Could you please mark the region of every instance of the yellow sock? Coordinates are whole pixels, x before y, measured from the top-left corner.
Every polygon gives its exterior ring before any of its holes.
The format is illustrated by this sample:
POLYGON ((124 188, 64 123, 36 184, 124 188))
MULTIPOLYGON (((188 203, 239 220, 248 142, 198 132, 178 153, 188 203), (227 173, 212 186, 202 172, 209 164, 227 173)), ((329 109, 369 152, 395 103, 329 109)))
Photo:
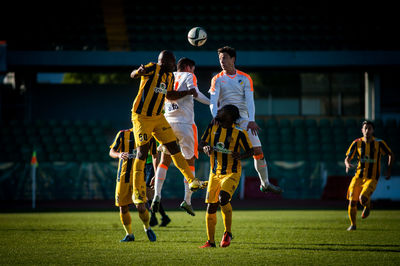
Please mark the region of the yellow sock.
POLYGON ((215 243, 215 237, 214 239, 215 233, 215 229, 217 221, 217 218, 216 213, 209 214, 207 211, 206 215, 206 219, 207 235, 208 239, 211 243, 215 243))
POLYGON ((123 213, 120 212, 120 216, 122 224, 127 234, 132 234, 131 219, 130 213, 129 212, 123 213))
POLYGON ((348 213, 349 219, 351 223, 351 225, 356 225, 356 218, 357 210, 357 206, 352 207, 350 204, 348 208, 348 213))
POLYGON ((145 212, 141 213, 139 211, 139 216, 143 223, 145 229, 148 229, 150 227, 149 223, 150 221, 149 217, 149 213, 147 209, 146 208, 145 212))
POLYGON ((221 212, 224 224, 225 232, 230 232, 231 234, 232 216, 232 207, 230 203, 227 204, 221 207, 221 212))
POLYGON ((193 181, 194 177, 194 176, 186 160, 183 156, 181 152, 179 152, 171 156, 172 160, 173 161, 175 165, 183 175, 188 182, 190 183, 193 181))

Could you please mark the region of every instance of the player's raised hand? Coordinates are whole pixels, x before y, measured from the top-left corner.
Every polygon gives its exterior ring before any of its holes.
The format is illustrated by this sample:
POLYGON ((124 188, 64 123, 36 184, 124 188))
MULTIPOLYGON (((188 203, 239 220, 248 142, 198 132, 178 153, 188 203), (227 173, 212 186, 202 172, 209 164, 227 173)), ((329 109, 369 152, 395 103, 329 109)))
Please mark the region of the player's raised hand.
POLYGON ((255 121, 249 121, 247 127, 246 131, 247 130, 249 130, 250 129, 253 135, 258 135, 258 133, 260 129, 260 128, 255 121))

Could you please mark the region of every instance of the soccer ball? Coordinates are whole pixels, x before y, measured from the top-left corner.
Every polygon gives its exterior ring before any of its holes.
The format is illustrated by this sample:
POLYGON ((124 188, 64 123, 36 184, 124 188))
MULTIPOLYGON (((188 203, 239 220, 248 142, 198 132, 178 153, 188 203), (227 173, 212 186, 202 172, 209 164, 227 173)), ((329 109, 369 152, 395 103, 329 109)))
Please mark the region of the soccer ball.
POLYGON ((203 46, 207 39, 207 34, 205 30, 201 27, 193 27, 188 33, 188 40, 191 45, 196 46, 203 46))

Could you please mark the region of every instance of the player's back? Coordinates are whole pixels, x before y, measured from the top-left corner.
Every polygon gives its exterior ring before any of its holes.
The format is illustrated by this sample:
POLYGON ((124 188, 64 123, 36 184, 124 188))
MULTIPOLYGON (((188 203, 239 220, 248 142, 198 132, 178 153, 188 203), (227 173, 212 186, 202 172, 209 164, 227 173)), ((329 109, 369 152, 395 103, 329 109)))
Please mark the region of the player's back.
MULTIPOLYGON (((166 100, 165 107, 165 116, 169 123, 170 122, 194 124, 194 104, 192 95, 188 95, 176 100, 166 100)), ((197 80, 196 76, 192 73, 188 72, 174 72, 175 81, 174 88, 175 91, 186 91, 196 87, 197 90, 197 80)))

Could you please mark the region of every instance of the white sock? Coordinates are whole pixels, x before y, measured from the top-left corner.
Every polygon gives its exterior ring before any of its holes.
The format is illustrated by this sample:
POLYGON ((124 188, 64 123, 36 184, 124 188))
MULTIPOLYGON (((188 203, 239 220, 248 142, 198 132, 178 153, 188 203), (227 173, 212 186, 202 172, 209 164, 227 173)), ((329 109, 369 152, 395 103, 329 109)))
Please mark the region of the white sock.
POLYGON ((159 165, 157 168, 155 176, 155 185, 154 183, 155 190, 154 199, 157 195, 161 200, 161 192, 166 176, 168 168, 167 167, 163 165, 159 165))
POLYGON ((268 169, 267 164, 265 158, 261 159, 254 159, 254 165, 257 172, 259 176, 262 187, 269 183, 268 173, 268 169))
MULTIPOLYGON (((184 177, 184 189, 185 187, 184 199, 188 205, 191 205, 191 197, 193 192, 189 189, 189 185, 187 180, 184 177)), ((195 176, 195 171, 192 170, 193 175, 195 176)))

